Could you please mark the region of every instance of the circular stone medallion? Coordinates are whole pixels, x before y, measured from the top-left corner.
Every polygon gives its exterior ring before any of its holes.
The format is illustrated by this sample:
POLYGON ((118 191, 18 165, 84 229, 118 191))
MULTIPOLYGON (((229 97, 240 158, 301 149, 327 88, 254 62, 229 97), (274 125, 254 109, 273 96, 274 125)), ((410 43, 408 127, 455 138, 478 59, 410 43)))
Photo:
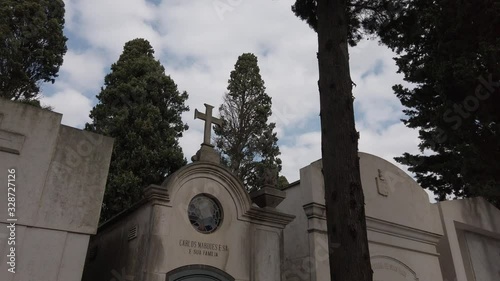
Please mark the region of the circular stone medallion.
POLYGON ((204 194, 201 194, 194 197, 189 204, 188 209, 188 216, 192 226, 198 231, 206 234, 214 232, 219 226, 222 220, 222 209, 218 203, 215 199, 204 194))

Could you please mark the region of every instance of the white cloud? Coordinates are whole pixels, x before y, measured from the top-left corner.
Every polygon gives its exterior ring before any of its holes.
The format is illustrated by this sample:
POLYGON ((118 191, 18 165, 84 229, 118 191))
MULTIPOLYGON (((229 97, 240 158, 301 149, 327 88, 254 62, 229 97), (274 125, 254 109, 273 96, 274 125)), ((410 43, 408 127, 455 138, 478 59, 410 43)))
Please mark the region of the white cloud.
POLYGON ((282 172, 287 178, 289 182, 292 182, 299 179, 300 173, 299 175, 300 169, 321 158, 321 136, 320 132, 310 132, 295 137, 289 145, 282 145, 280 149, 282 153, 281 158, 283 162, 282 172))
POLYGON ((361 151, 376 155, 385 159, 388 161, 401 167, 393 158, 402 155, 404 152, 417 153, 418 135, 417 131, 406 127, 401 123, 397 123, 390 126, 380 133, 368 128, 359 127, 358 130, 360 131, 359 148, 361 151))
POLYGON ((86 122, 90 121, 90 118, 88 116, 92 107, 92 101, 80 93, 74 90, 69 89, 69 90, 54 93, 54 94, 48 97, 43 97, 40 102, 44 105, 49 105, 54 108, 52 109, 56 112, 63 114, 62 123, 69 126, 78 127, 83 127, 86 122))
POLYGON ((182 138, 180 138, 180 144, 183 149, 184 156, 187 158, 188 162, 191 162, 191 157, 196 154, 197 151, 200 147, 200 145, 203 141, 203 132, 199 130, 194 130, 190 129, 184 132, 182 138), (190 148, 187 152, 186 147, 190 148), (197 148, 195 149, 197 150, 192 150, 191 148, 197 148))
POLYGON ((68 75, 64 82, 68 84, 73 88, 77 88, 81 90, 98 89, 103 82, 105 74, 104 69, 107 66, 103 57, 98 53, 94 51, 87 51, 79 53, 69 50, 64 57, 64 62, 59 73, 68 75))
POLYGON ((159 47, 158 42, 159 35, 154 29, 153 25, 156 13, 154 5, 144 0, 109 0, 105 1, 95 0, 74 0, 66 2, 66 9, 70 10, 67 27, 73 34, 76 34, 79 39, 84 40, 93 48, 97 48, 106 51, 110 55, 117 58, 121 51, 125 42, 137 38, 146 38, 152 43, 153 47, 159 47))

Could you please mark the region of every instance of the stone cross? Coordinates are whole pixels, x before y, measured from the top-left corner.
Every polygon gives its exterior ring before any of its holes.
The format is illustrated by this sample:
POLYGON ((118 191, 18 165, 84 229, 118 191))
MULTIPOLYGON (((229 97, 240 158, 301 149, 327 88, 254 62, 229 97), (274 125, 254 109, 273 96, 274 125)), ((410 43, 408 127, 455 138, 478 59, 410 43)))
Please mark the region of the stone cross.
POLYGON ((206 109, 205 114, 202 113, 195 109, 195 119, 200 119, 205 121, 204 132, 204 139, 203 144, 211 146, 210 142, 211 134, 211 125, 212 123, 217 125, 222 126, 222 120, 214 117, 212 116, 212 112, 213 106, 206 104, 204 104, 206 109))

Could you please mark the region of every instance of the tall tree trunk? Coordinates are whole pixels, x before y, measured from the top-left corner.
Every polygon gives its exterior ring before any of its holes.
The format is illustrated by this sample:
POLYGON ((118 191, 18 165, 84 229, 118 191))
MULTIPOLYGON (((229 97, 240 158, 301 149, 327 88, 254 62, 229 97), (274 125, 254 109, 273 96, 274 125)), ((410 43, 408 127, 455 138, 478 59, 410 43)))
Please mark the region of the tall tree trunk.
POLYGON ((352 86, 349 68, 347 6, 346 0, 318 0, 317 14, 318 18, 318 38, 319 82, 322 140, 322 158, 325 189, 325 198, 327 217, 331 281, 372 281, 372 274, 367 237, 363 194, 360 177, 358 151, 358 134, 355 129, 353 105, 352 86))

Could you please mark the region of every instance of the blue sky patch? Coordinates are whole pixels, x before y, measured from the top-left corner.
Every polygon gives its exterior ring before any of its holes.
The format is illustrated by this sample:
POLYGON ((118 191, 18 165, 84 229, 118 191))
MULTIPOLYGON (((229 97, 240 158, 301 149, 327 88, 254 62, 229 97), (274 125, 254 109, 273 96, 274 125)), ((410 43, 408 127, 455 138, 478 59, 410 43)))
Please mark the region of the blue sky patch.
POLYGON ((381 59, 377 59, 373 66, 368 70, 361 75, 361 79, 365 79, 367 77, 371 75, 377 76, 382 74, 383 72, 384 67, 384 63, 381 59))

